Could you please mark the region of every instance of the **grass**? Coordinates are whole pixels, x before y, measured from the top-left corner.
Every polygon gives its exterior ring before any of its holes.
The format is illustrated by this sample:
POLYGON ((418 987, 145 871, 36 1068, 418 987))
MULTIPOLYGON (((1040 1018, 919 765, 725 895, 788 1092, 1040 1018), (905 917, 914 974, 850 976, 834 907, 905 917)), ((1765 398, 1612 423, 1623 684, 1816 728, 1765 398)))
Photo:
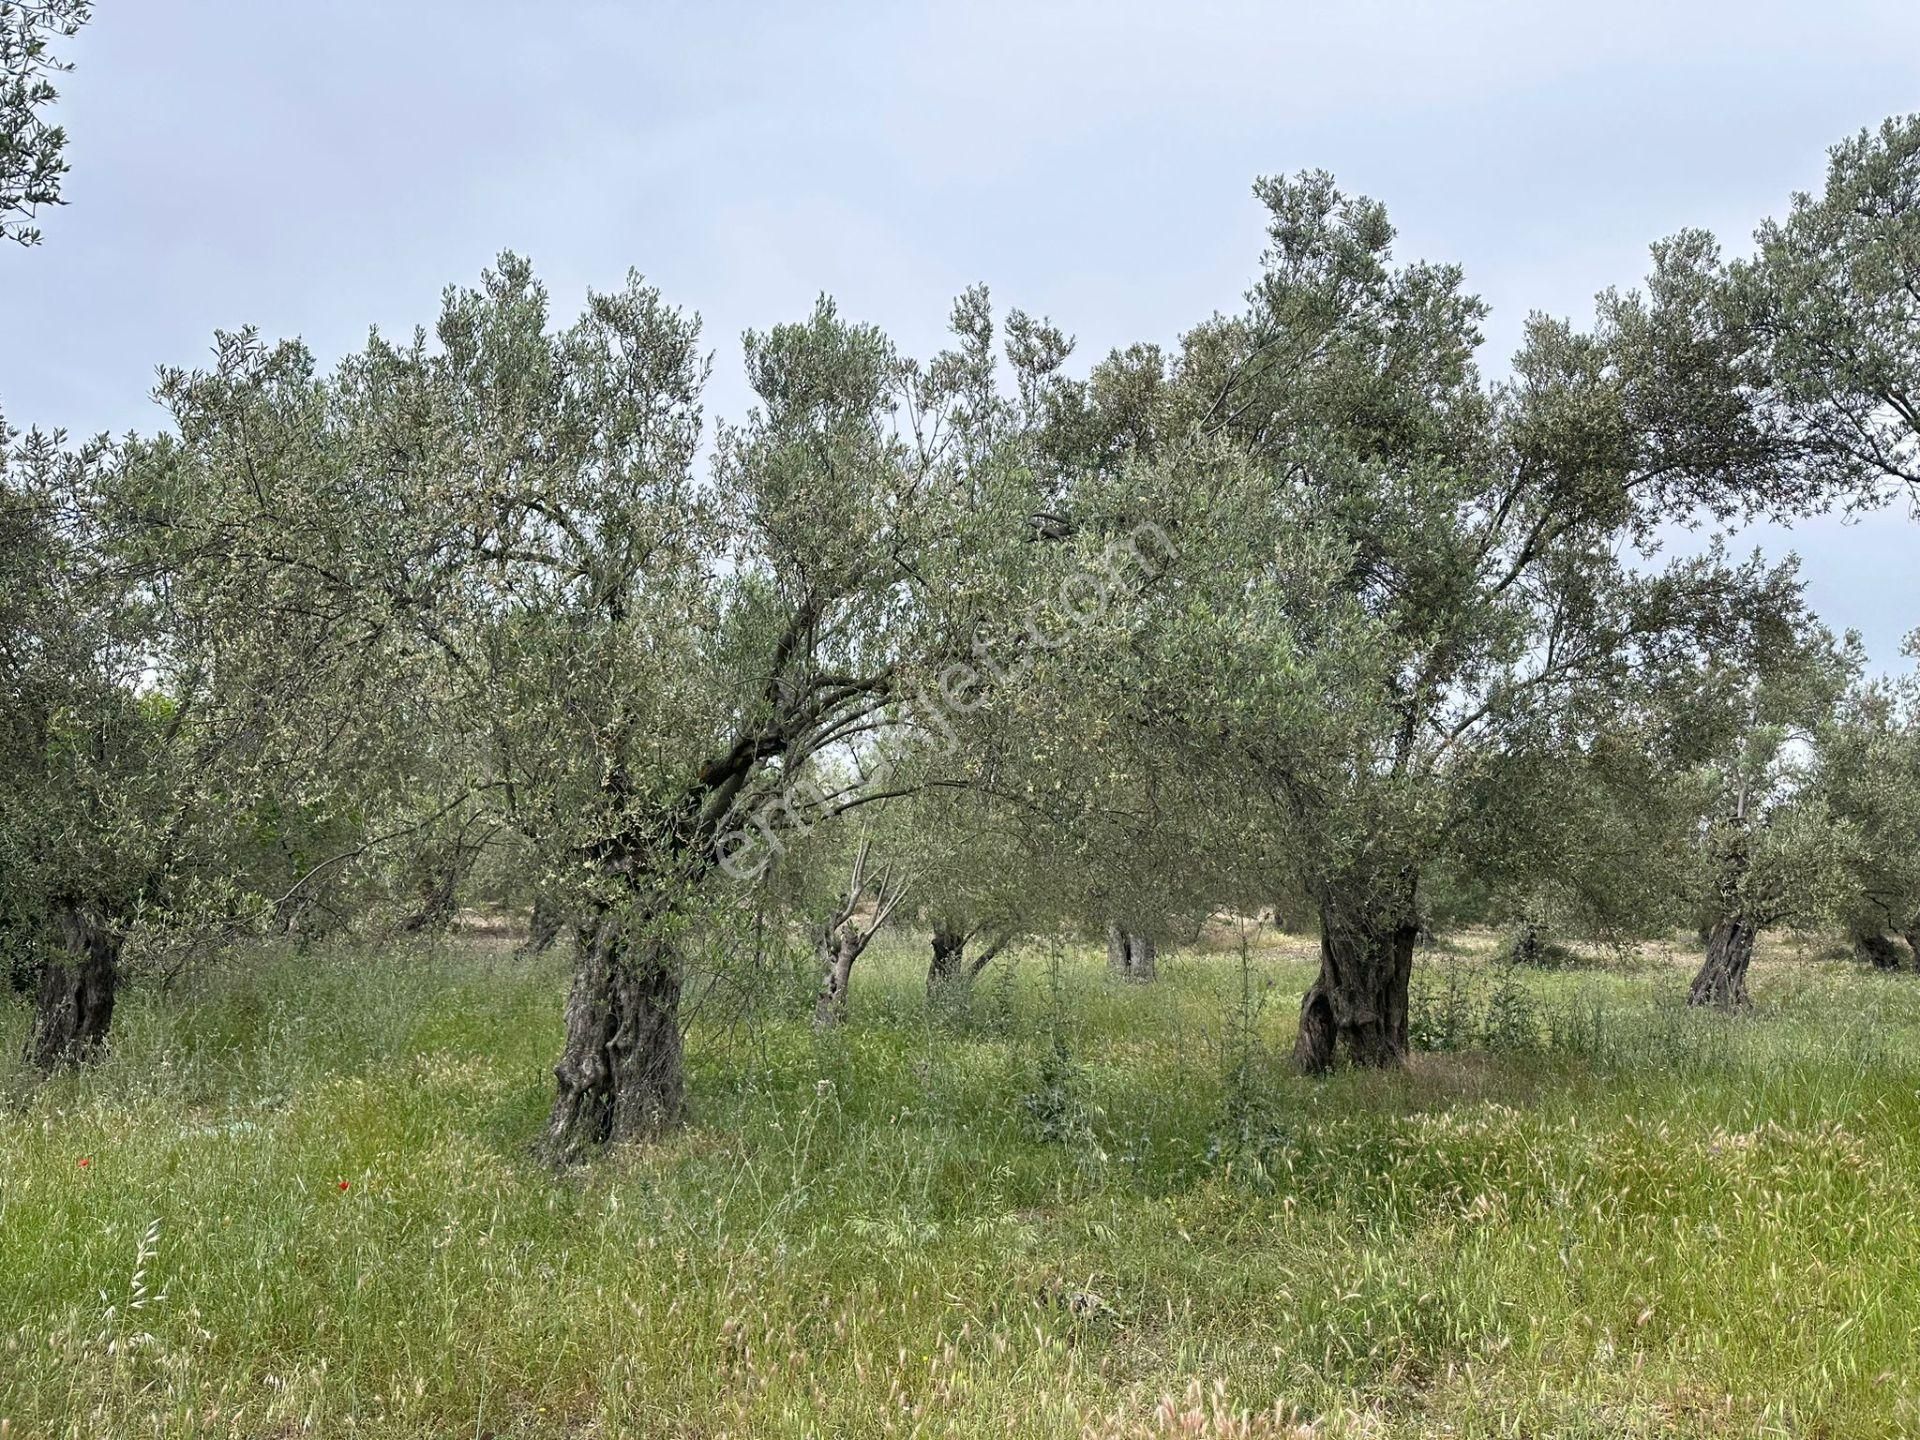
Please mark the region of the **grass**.
MULTIPOLYGON (((696 1122, 677 1138, 558 1178, 526 1157, 548 1101, 564 966, 470 944, 421 953, 335 949, 238 960, 186 990, 130 994, 110 1060, 34 1091, 0 1073, 0 1432, 9 1440, 109 1436, 1591 1436, 1891 1436, 1920 1432, 1920 984, 1771 948, 1756 965, 1754 1014, 1730 1020, 1684 1010, 1685 955, 1516 975, 1488 964, 1491 942, 1422 956, 1415 1026, 1432 1046, 1405 1073, 1294 1080, 1284 1070, 1294 1001, 1311 974, 1305 944, 1171 956, 1155 986, 1115 987, 1094 950, 1030 951, 978 990, 967 1015, 927 1013, 920 944, 897 939, 860 961, 850 1026, 816 1038, 792 993, 755 1018, 704 1011, 690 1038, 696 1122)), ((0 1007, 0 1053, 17 1054, 26 1014, 0 1007)))

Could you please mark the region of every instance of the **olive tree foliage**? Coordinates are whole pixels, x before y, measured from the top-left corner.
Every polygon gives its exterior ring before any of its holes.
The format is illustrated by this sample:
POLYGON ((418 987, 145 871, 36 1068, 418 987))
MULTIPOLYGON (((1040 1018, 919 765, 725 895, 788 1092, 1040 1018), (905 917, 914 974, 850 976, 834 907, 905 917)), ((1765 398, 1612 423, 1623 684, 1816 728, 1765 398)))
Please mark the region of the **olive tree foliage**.
POLYGON ((480 811, 532 842, 579 936, 547 1149, 563 1160, 602 1142, 653 1134, 682 1117, 681 1004, 688 933, 779 851, 781 833, 820 824, 851 797, 809 776, 834 773, 935 663, 968 650, 974 614, 998 606, 1005 547, 1033 507, 1024 471, 972 413, 962 364, 908 365, 875 329, 847 322, 825 300, 804 320, 746 336, 744 356, 757 403, 742 421, 715 430, 710 473, 701 476, 703 356, 697 324, 639 281, 590 298, 577 321, 550 328, 546 295, 523 261, 507 255, 476 289, 449 289, 435 331, 398 344, 380 335, 324 375, 301 346, 224 336, 213 369, 167 376, 163 388, 181 436, 174 463, 192 475, 200 540, 274 606, 326 616, 329 674, 359 662, 409 677, 405 717, 365 713, 346 684, 332 690, 339 720, 403 746, 431 736, 435 794, 416 809, 480 811))
MULTIPOLYGON (((1217 877, 1198 872, 1168 845, 1180 827, 1158 824, 1150 786, 1128 784, 1113 769, 1101 769, 1090 737, 1040 735, 1021 722, 1030 707, 1017 691, 1008 705, 975 728, 966 752, 973 766, 963 781, 926 788, 898 807, 902 852, 912 857, 918 876, 912 911, 931 936, 927 983, 930 1000, 963 1007, 975 979, 1025 937, 1046 932, 1096 936, 1115 928, 1145 950, 1203 915, 1217 877)), ((1124 978, 1152 978, 1128 970, 1124 978)))
POLYGON ((1920 700, 1913 675, 1862 685, 1851 690, 1819 735, 1811 784, 1834 817, 1847 828, 1852 841, 1838 914, 1858 955, 1881 968, 1897 968, 1901 957, 1894 936, 1904 941, 1910 955, 1920 958, 1920 700))
MULTIPOLYGON (((68 448, 60 437, 36 433, 0 445, 0 504, 4 505, 6 585, 0 591, 0 835, 8 853, 0 870, 0 924, 38 995, 28 1057, 42 1069, 91 1056, 106 1041, 127 942, 138 937, 148 953, 184 937, 262 925, 302 883, 263 855, 262 832, 304 805, 298 777, 351 754, 339 734, 307 724, 309 691, 296 651, 259 645, 250 620, 193 576, 175 530, 153 524, 152 468, 171 447, 135 441, 68 448)), ((306 813, 323 828, 331 798, 306 813)))
MULTIPOLYGON (((1022 933, 1061 931, 1096 937, 1116 930, 1142 956, 1234 897, 1213 853, 1187 843, 1200 824, 1191 807, 1214 811, 1216 803, 1168 781, 1161 760, 1127 739, 1110 707, 1135 705, 1145 697, 1114 688, 1134 683, 1151 625, 1145 597, 1166 577, 1169 539, 1156 521, 1138 514, 1123 527, 1080 526, 1056 494, 1027 552, 1018 606, 981 626, 981 672, 994 678, 910 748, 901 771, 914 792, 903 817, 924 883, 916 892, 920 917, 933 930, 929 990, 953 996, 1022 933)), ((1126 978, 1151 978, 1132 965, 1126 978)))
POLYGON ((927 980, 928 998, 938 1001, 960 1000, 978 977, 1020 939, 1056 922, 1043 854, 1029 817, 986 794, 963 792, 936 792, 909 812, 920 822, 916 834, 926 855, 916 915, 931 934, 927 980))
MULTIPOLYGON (((894 867, 913 877, 897 915, 931 937, 926 980, 928 999, 942 1003, 963 1003, 972 980, 1023 936, 1061 922, 1051 903, 1053 875, 1045 859, 1050 829, 1028 808, 1016 806, 993 792, 990 782, 975 784, 960 779, 956 757, 944 753, 912 755, 930 743, 928 736, 914 737, 894 774, 908 792, 878 811, 876 820, 862 826, 894 867), (915 783, 908 777, 925 777, 938 783, 915 783)), ((979 773, 996 774, 999 768, 988 765, 979 773)))
POLYGON ((1221 803, 1227 852, 1261 832, 1241 862, 1288 864, 1321 911, 1322 970, 1302 1004, 1297 1062, 1320 1071, 1343 1053, 1361 1064, 1394 1065, 1405 1055, 1407 988, 1424 875, 1441 863, 1474 864, 1457 847, 1472 797, 1538 772, 1516 761, 1542 752, 1573 754, 1611 727, 1607 709, 1675 644, 1706 650, 1725 643, 1780 593, 1772 575, 1715 554, 1652 566, 1660 524, 1698 512, 1724 517, 1801 505, 1813 483, 1797 451, 1756 415, 1707 238, 1689 234, 1657 247, 1645 292, 1603 295, 1590 331, 1535 316, 1509 382, 1488 386, 1471 365, 1482 310, 1452 266, 1394 263, 1385 212, 1317 175, 1261 182, 1271 242, 1244 311, 1196 326, 1172 359, 1143 348, 1117 354, 1059 405, 1054 434, 1070 514, 1086 529, 1152 513, 1177 557, 1117 626, 1134 630, 1087 648, 1084 666, 1125 676, 1072 686, 1109 734, 1221 803))
POLYGON ((91 16, 91 0, 19 0, 0 4, 0 239, 28 246, 39 243, 41 235, 33 222, 41 207, 61 204, 61 183, 69 168, 65 155, 66 133, 47 119, 47 112, 59 98, 52 77, 72 68, 54 52, 56 42, 74 37, 91 16))
POLYGON ((42 1000, 28 1057, 44 1069, 89 1055, 104 1042, 110 1022, 124 932, 149 897, 174 799, 165 750, 181 715, 163 696, 141 696, 137 687, 148 653, 145 617, 130 584, 101 555, 93 513, 75 472, 87 469, 51 436, 0 435, 0 700, 0 923, 16 983, 38 989, 42 1000))
POLYGON ((1720 647, 1694 667, 1657 679, 1648 704, 1669 716, 1659 755, 1666 761, 1670 796, 1679 803, 1692 833, 1691 864, 1676 871, 1706 939, 1706 955, 1689 991, 1689 1004, 1735 1009, 1748 1003, 1746 977, 1758 934, 1777 925, 1806 926, 1834 917, 1855 848, 1854 835, 1814 778, 1818 744, 1860 662, 1857 643, 1838 644, 1797 605, 1795 595, 1781 597, 1769 618, 1755 625, 1747 644, 1720 647))
POLYGON ((1885 493, 1888 482, 1913 492, 1920 484, 1920 114, 1890 119, 1831 148, 1824 192, 1796 195, 1786 219, 1765 222, 1755 234, 1756 255, 1731 266, 1726 276, 1732 314, 1751 341, 1752 356, 1774 424, 1828 467, 1834 482, 1865 503, 1885 493))
POLYGON ((1592 730, 1566 742, 1549 731, 1532 743, 1518 735, 1500 761, 1463 780, 1457 829, 1433 873, 1423 905, 1437 931, 1458 923, 1489 922, 1511 928, 1510 956, 1521 963, 1546 963, 1565 950, 1560 941, 1575 936, 1617 945, 1670 930, 1690 913, 1677 878, 1691 862, 1690 814, 1674 789, 1670 765, 1651 726, 1642 721, 1611 716, 1597 719, 1592 730))

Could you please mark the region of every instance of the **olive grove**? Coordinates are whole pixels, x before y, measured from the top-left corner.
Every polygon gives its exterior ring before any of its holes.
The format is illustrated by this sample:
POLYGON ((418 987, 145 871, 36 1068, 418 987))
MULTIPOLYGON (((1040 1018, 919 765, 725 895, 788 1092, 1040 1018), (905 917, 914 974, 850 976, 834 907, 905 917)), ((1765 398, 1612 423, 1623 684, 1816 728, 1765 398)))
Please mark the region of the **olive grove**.
MULTIPOLYGON (((509 253, 411 336, 381 335, 329 365, 298 341, 223 332, 207 365, 161 371, 157 434, 83 443, 0 428, 0 939, 37 1004, 31 1058, 49 1070, 105 1045, 125 948, 348 925, 378 911, 387 936, 443 931, 482 876, 508 866, 541 948, 564 936, 574 963, 542 1149, 558 1162, 672 1128, 688 1111, 683 1015, 696 952, 745 922, 812 956, 817 1026, 847 1017, 860 954, 890 922, 928 934, 928 996, 951 998, 1031 935, 1105 942, 1115 978, 1141 982, 1209 916, 1305 895, 1318 920, 1319 972, 1299 1004, 1295 1065, 1395 1067, 1409 1054, 1410 981, 1421 936, 1456 919, 1622 933, 1704 927, 1694 1003, 1738 1008, 1759 931, 1839 922, 1877 964, 1920 935, 1911 682, 1861 679, 1862 657, 1809 613, 1794 563, 1739 556, 1720 531, 1875 501, 1919 481, 1920 122, 1903 120, 1836 147, 1828 183, 1731 262, 1703 231, 1658 242, 1640 288, 1602 292, 1585 324, 1535 314, 1505 370, 1482 369, 1482 305, 1458 266, 1401 259, 1385 208, 1316 172, 1258 182, 1267 238, 1240 306, 1078 367, 1065 332, 970 289, 953 306, 950 348, 918 360, 822 298, 809 315, 743 337, 750 409, 710 423, 701 324, 635 275, 559 322, 529 263, 509 253)), ((49 35, 71 35, 86 6, 0 6, 7 144, 0 154, 0 234, 58 198, 62 136, 42 122, 49 35)))

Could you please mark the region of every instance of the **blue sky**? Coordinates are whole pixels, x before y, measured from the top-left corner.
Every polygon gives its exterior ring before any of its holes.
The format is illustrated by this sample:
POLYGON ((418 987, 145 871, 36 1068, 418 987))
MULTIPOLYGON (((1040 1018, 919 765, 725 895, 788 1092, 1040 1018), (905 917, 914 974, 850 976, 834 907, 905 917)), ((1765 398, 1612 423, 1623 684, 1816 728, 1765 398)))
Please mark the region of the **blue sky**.
MULTIPOLYGON (((1537 4, 1065 4, 867 5, 383 3, 261 4, 254 0, 107 0, 72 52, 59 115, 71 134, 69 206, 43 219, 44 246, 0 255, 0 407, 11 421, 85 431, 157 425, 147 394, 156 364, 199 362, 216 327, 302 335, 325 358, 361 342, 370 324, 403 332, 431 320, 443 285, 470 280, 502 248, 528 254, 564 312, 634 268, 705 319, 717 362, 711 409, 740 411, 739 332, 803 314, 821 290, 914 352, 937 346, 951 296, 973 281, 1077 334, 1082 361, 1135 338, 1164 340, 1240 296, 1262 245, 1253 176, 1317 166, 1389 205, 1405 256, 1458 261, 1494 308, 1482 364, 1499 372, 1530 309, 1586 318, 1596 289, 1636 282, 1653 239, 1693 224, 1742 250, 1755 223, 1821 180, 1825 146, 1888 115, 1920 108, 1920 7, 1907 3, 1545 6, 1537 4)), ((1920 622, 1920 570, 1908 558, 1920 533, 1902 505, 1848 526, 1828 518, 1747 537, 1773 554, 1801 551, 1815 607, 1837 628, 1859 628, 1877 666, 1894 667, 1902 634, 1920 622)))

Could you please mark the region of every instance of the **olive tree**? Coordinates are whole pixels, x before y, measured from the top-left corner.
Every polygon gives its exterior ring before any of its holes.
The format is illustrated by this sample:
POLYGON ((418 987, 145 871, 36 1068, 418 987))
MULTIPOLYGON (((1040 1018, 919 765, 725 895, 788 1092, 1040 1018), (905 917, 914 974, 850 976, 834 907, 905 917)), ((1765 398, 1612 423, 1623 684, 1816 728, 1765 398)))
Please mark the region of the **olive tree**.
POLYGON ((1482 309, 1453 266, 1395 264, 1384 210, 1314 175, 1261 183, 1271 243, 1244 311, 1196 326, 1172 359, 1142 348, 1118 354, 1060 406, 1055 431, 1070 515, 1087 527, 1150 514, 1172 539, 1177 558, 1138 606, 1128 644, 1103 640, 1086 663, 1126 677, 1080 693, 1117 697, 1104 722, 1231 812, 1227 835, 1267 832, 1248 853, 1291 867, 1321 913, 1322 971, 1303 1001, 1296 1060, 1319 1071, 1343 1053, 1362 1065, 1394 1065, 1407 1051, 1407 992, 1424 874, 1458 854, 1467 803, 1544 745, 1571 753, 1605 728, 1607 707, 1672 645, 1724 646, 1758 623, 1779 590, 1764 568, 1709 555, 1653 566, 1661 524, 1698 513, 1726 517, 1803 503, 1813 483, 1798 452, 1756 413, 1712 242, 1692 233, 1657 247, 1645 292, 1602 295, 1591 331, 1535 316, 1508 382, 1485 385, 1471 364, 1482 309))
POLYGON ((1759 933, 1781 924, 1805 925, 1833 914, 1854 847, 1850 827, 1836 815, 1823 788, 1814 781, 1814 748, 1859 660, 1856 647, 1837 647, 1826 633, 1802 615, 1797 623, 1778 624, 1746 653, 1719 651, 1670 689, 1679 763, 1690 749, 1697 758, 1691 770, 1676 762, 1671 781, 1674 793, 1693 797, 1694 865, 1688 870, 1695 913, 1703 916, 1707 952, 1689 990, 1689 1004, 1729 1009, 1748 1004, 1746 977, 1759 933))
MULTIPOLYGON (((249 333, 223 338, 210 371, 168 374, 163 389, 181 436, 177 463, 193 472, 202 539, 264 595, 339 616, 340 654, 376 652, 409 674, 412 717, 445 759, 445 805, 475 805, 535 843, 579 938, 546 1150, 564 1160, 603 1142, 652 1135, 680 1120, 685 1105, 680 1014, 688 927, 777 850, 783 828, 817 823, 842 802, 810 775, 889 722, 889 708, 922 684, 925 667, 969 648, 971 615, 994 602, 1004 541, 1031 507, 1022 473, 969 418, 955 365, 908 366, 874 328, 846 322, 824 299, 807 319, 745 337, 746 368, 758 402, 742 421, 713 432, 711 470, 701 476, 703 356, 697 323, 638 280, 591 298, 572 325, 550 328, 546 296, 523 261, 507 256, 477 289, 450 289, 435 330, 398 344, 378 334, 325 375, 298 344, 264 345, 249 333)), ((336 686, 341 723, 393 730, 336 686)))
POLYGON ((114 1007, 125 928, 150 891, 173 804, 166 750, 181 716, 165 699, 138 690, 147 650, 138 600, 101 553, 85 486, 73 483, 88 463, 65 452, 54 437, 35 434, 22 439, 0 430, 0 740, 0 908, 11 948, 26 958, 19 970, 38 992, 28 1058, 42 1069, 89 1057, 105 1042, 114 1007))
POLYGON ((1853 842, 1843 882, 1840 917, 1857 954, 1882 968, 1897 968, 1902 956, 1893 936, 1905 941, 1909 954, 1920 958, 1920 724, 1916 720, 1915 680, 1911 675, 1861 686, 1851 691, 1818 737, 1811 783, 1836 819, 1847 826, 1853 842))
POLYGON ((818 979, 814 1010, 814 1027, 824 1030, 841 1024, 850 1014, 850 989, 854 965, 918 883, 919 877, 886 833, 876 838, 874 820, 886 821, 886 811, 874 811, 865 823, 830 826, 815 833, 809 848, 817 852, 809 857, 810 882, 800 908, 818 979))
POLYGON ((90 1057, 106 1042, 128 940, 258 926, 290 903, 320 864, 288 881, 286 866, 257 842, 268 817, 297 818, 313 841, 324 837, 338 814, 313 782, 331 763, 352 769, 354 751, 337 730, 312 724, 303 651, 284 630, 286 648, 258 646, 220 594, 197 583, 173 528, 154 524, 153 469, 167 467, 168 442, 95 442, 72 450, 58 435, 0 436, 0 567, 0 837, 0 914, 14 946, 27 950, 38 1000, 28 1056, 42 1070, 90 1057))

